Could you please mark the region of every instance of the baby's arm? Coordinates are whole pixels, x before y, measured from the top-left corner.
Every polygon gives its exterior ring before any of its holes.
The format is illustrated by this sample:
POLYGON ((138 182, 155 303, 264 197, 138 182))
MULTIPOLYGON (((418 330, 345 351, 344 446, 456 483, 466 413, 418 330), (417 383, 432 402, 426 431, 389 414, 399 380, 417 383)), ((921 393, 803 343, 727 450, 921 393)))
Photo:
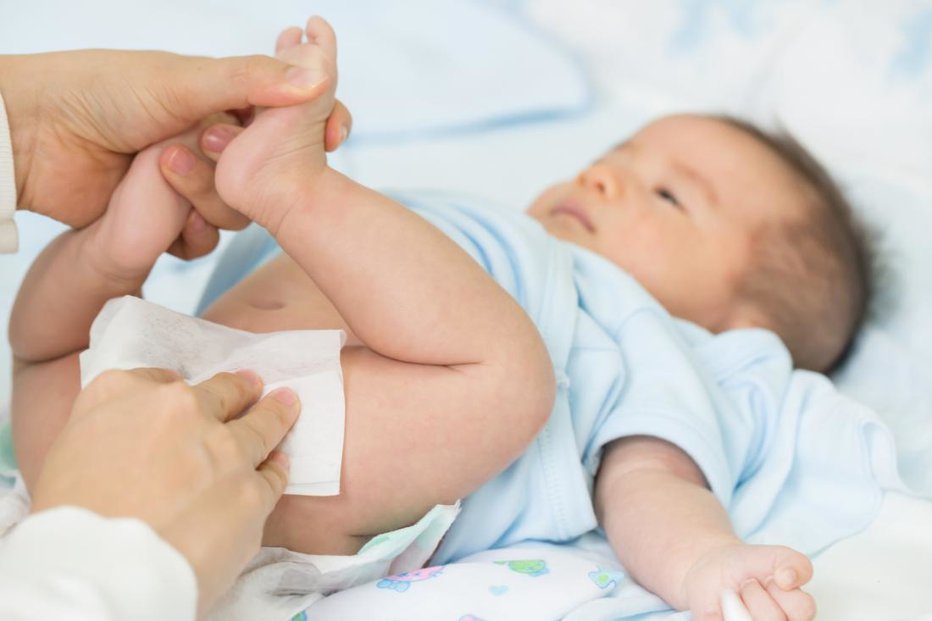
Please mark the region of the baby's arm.
POLYGON ((53 241, 39 256, 29 271, 15 301, 10 323, 10 342, 14 357, 12 418, 17 459, 27 486, 31 485, 40 468, 48 448, 66 421, 79 387, 78 354, 88 346, 89 327, 106 300, 126 294, 138 294, 156 259, 178 236, 192 217, 190 206, 169 187, 159 172, 159 157, 163 146, 148 148, 136 157, 128 173, 117 189, 104 216, 86 229, 68 231, 53 241))
POLYGON ((720 596, 725 589, 731 589, 741 598, 754 619, 785 618, 793 621, 813 619, 815 609, 813 599, 799 588, 812 576, 811 562, 803 555, 786 547, 744 544, 734 533, 725 510, 709 490, 700 469, 683 451, 665 441, 650 437, 636 436, 615 441, 606 447, 595 488, 596 513, 616 554, 635 580, 679 610, 691 610, 697 621, 721 619, 720 596))

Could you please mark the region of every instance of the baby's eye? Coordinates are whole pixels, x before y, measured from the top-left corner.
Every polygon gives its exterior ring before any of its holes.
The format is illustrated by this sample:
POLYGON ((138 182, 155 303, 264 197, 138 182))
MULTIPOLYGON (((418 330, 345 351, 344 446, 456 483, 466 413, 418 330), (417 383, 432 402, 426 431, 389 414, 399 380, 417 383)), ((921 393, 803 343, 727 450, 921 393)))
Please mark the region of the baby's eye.
POLYGON ((679 201, 673 193, 669 190, 661 187, 655 190, 655 193, 658 197, 676 207, 682 207, 679 201))

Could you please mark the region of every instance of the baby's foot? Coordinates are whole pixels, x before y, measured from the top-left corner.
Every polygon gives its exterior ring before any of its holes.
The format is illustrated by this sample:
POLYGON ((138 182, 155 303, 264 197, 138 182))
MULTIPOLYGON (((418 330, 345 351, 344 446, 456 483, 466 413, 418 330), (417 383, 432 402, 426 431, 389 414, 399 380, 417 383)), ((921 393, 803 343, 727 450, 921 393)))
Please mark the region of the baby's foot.
POLYGON ((280 35, 276 48, 276 57, 299 68, 292 71, 305 71, 308 81, 320 83, 321 95, 305 104, 258 111, 254 120, 222 153, 216 171, 217 189, 223 199, 232 207, 275 232, 286 211, 307 194, 316 179, 326 168, 324 140, 327 119, 334 107, 337 72, 335 35, 329 24, 320 17, 312 17, 303 32, 298 28, 288 29, 280 35), (305 34, 308 42, 301 43, 305 34))

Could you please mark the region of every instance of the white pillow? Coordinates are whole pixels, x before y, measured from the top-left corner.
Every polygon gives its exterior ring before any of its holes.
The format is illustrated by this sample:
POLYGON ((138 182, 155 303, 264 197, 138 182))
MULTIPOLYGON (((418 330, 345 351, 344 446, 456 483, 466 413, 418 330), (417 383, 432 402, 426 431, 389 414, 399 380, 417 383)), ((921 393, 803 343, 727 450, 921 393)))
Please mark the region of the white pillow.
POLYGON ((834 172, 865 173, 917 188, 932 189, 932 0, 891 0, 880 3, 860 0, 740 2, 733 0, 655 0, 651 2, 628 0, 527 0, 524 8, 531 19, 571 43, 595 67, 603 87, 627 98, 652 97, 660 110, 708 109, 737 113, 768 124, 779 121, 824 160, 834 172))
POLYGON ((828 166, 849 176, 865 175, 888 180, 894 184, 932 193, 932 2, 925 0, 893 0, 879 4, 850 0, 824 6, 801 24, 765 76, 748 111, 760 115, 776 117, 789 130, 804 141, 828 166))
POLYGON ((646 91, 680 108, 732 107, 743 102, 750 88, 765 71, 806 8, 800 0, 781 2, 737 2, 729 0, 682 1, 678 0, 525 0, 525 10, 530 19, 572 45, 596 71, 602 86, 624 97, 642 97, 646 91))

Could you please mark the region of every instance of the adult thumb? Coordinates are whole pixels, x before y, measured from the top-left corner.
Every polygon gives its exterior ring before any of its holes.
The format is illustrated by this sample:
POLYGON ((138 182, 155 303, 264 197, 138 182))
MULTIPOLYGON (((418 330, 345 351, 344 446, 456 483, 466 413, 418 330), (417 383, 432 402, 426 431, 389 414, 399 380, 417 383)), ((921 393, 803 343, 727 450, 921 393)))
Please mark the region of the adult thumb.
POLYGON ((310 100, 324 92, 329 79, 327 75, 291 65, 271 57, 262 55, 217 58, 193 57, 178 56, 179 64, 171 74, 171 82, 167 85, 172 94, 170 105, 175 116, 194 121, 216 112, 247 108, 252 106, 275 107, 291 105, 310 100))

